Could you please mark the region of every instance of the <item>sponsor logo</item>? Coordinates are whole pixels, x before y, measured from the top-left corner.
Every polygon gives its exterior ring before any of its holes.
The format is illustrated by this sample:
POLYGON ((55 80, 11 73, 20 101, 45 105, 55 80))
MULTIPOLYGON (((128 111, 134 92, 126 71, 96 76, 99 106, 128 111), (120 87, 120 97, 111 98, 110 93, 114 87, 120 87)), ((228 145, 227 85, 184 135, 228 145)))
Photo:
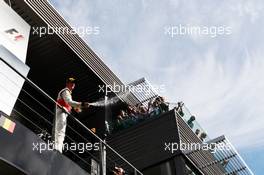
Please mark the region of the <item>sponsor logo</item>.
POLYGON ((12 41, 18 42, 19 41, 24 40, 24 36, 20 33, 19 32, 17 29, 13 28, 9 29, 4 31, 7 37, 12 41))

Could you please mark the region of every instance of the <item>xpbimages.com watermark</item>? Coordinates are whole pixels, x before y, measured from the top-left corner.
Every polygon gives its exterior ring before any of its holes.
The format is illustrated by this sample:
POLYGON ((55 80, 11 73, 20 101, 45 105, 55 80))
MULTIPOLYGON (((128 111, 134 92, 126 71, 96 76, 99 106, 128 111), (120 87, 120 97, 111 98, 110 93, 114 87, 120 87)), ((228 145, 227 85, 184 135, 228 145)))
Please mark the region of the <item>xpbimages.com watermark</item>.
POLYGON ((116 84, 115 81, 113 85, 100 85, 98 86, 99 90, 99 92, 105 92, 106 94, 111 92, 118 93, 126 93, 130 92, 139 93, 144 93, 146 95, 150 95, 153 91, 158 93, 164 93, 165 91, 165 85, 153 85, 143 84, 145 85, 140 84, 135 86, 133 85, 122 85, 116 84))
POLYGON ((171 142, 165 142, 164 147, 164 151, 166 151, 172 153, 172 154, 180 150, 181 151, 194 151, 198 150, 211 151, 209 152, 214 153, 217 151, 226 150, 230 150, 232 149, 231 145, 223 143, 189 143, 185 143, 179 142, 181 143, 171 142))
POLYGON ((231 35, 232 33, 232 28, 229 26, 222 25, 216 26, 206 26, 190 25, 186 25, 178 24, 180 25, 169 26, 165 26, 164 29, 164 34, 172 38, 178 36, 189 35, 208 36, 212 38, 225 35, 231 35))
MULTIPOLYGON (((87 142, 89 143, 64 143, 63 146, 63 150, 66 151, 72 151, 76 152, 77 151, 79 153, 83 153, 87 151, 99 151, 100 149, 100 144, 99 142, 93 143, 87 142)), ((51 151, 55 150, 55 143, 53 142, 48 141, 47 143, 42 142, 40 143, 36 142, 38 143, 33 142, 32 145, 33 151, 38 151, 36 152, 43 153, 45 151, 51 151)))
POLYGON ((57 34, 77 34, 82 37, 86 35, 99 35, 100 33, 100 27, 96 26, 82 26, 69 28, 67 27, 53 27, 49 26, 45 27, 43 26, 41 27, 37 27, 33 26, 32 29, 32 34, 41 37, 45 35, 52 35, 56 33, 57 34))

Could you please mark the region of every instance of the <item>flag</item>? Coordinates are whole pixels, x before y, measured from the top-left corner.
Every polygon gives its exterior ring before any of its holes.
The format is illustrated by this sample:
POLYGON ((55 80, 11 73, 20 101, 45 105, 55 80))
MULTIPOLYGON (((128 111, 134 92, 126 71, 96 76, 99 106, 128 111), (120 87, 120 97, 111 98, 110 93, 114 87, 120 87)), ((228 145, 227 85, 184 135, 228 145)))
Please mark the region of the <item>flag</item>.
POLYGON ((4 128, 5 129, 11 133, 13 133, 16 125, 16 123, 7 118, 3 116, 0 116, 0 127, 4 128))

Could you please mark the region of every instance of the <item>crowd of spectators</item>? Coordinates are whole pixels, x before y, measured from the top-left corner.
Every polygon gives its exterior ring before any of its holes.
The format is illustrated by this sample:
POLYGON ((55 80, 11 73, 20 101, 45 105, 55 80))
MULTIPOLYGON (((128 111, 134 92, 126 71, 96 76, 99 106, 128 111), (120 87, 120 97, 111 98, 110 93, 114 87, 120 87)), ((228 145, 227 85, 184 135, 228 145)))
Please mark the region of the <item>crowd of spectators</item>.
POLYGON ((167 102, 166 104, 164 97, 159 96, 153 100, 150 100, 147 107, 146 107, 142 104, 140 104, 136 106, 130 106, 130 105, 125 109, 120 110, 119 114, 117 115, 115 124, 114 125, 114 130, 121 130, 125 128, 129 128, 129 127, 134 125, 145 120, 158 116, 162 113, 165 112, 169 111, 169 106, 167 102))
MULTIPOLYGON (((130 105, 125 109, 120 110, 115 120, 113 130, 118 131, 118 130, 122 130, 134 125, 142 121, 144 121, 150 118, 154 118, 165 112, 169 111, 169 103, 165 101, 164 97, 159 96, 154 99, 155 100, 150 100, 146 108, 143 104, 140 104, 136 106, 130 106, 130 105)), ((187 118, 186 120, 185 120, 187 124, 193 131, 197 136, 199 138, 203 141, 207 136, 207 134, 199 129, 195 128, 196 117, 192 115, 188 118, 184 111, 183 109, 184 105, 184 103, 182 102, 178 102, 174 108, 177 112, 182 118, 187 118)))

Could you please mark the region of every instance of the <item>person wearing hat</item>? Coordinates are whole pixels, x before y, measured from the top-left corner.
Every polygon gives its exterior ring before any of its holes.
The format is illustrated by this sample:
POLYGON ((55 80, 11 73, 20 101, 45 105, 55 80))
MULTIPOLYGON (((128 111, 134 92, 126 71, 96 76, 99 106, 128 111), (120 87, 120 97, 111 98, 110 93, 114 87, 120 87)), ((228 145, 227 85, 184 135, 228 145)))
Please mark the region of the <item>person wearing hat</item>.
POLYGON ((67 118, 68 116, 71 112, 71 111, 73 107, 76 112, 81 112, 82 107, 89 107, 89 103, 87 102, 79 102, 72 100, 72 91, 75 87, 75 79, 73 78, 68 78, 66 81, 66 87, 59 92, 58 94, 56 108, 55 124, 54 129, 55 149, 62 153, 63 148, 63 144, 65 136, 67 122, 67 118))

